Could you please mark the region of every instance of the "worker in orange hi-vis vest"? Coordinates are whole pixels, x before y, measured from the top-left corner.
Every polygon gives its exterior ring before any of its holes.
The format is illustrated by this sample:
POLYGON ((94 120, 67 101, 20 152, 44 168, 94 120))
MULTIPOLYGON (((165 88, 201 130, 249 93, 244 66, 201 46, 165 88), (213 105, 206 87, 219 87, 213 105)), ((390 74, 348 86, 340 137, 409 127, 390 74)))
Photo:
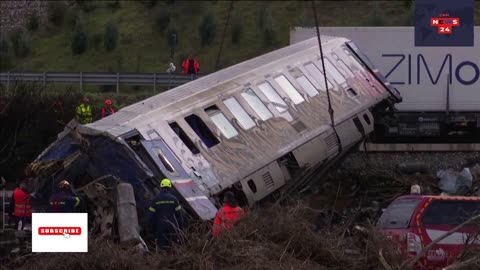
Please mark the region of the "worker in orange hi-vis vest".
POLYGON ((223 206, 216 214, 212 230, 213 232, 213 238, 217 238, 222 230, 232 228, 235 223, 242 217, 243 217, 247 214, 242 208, 238 206, 238 202, 236 200, 233 192, 227 191, 224 195, 224 202, 223 206))

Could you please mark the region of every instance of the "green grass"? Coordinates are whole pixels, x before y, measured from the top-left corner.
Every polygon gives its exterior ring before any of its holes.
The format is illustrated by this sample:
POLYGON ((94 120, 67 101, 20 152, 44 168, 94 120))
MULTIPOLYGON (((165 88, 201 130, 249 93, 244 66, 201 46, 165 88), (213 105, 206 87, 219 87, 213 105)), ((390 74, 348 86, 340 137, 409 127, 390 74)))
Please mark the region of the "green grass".
MULTIPOLYGON (((120 8, 114 10, 108 7, 105 2, 98 1, 95 10, 84 14, 89 44, 86 52, 78 56, 72 54, 70 45, 72 30, 65 24, 60 28, 44 26, 32 35, 33 45, 32 55, 23 59, 16 59, 14 70, 53 71, 88 71, 105 72, 109 71, 130 72, 165 72, 169 59, 170 50, 166 41, 166 34, 157 32, 154 27, 155 14, 161 9, 169 9, 173 13, 171 21, 179 31, 178 37, 179 43, 176 49, 175 64, 180 68, 180 56, 193 52, 200 64, 201 72, 206 73, 214 71, 222 33, 218 30, 214 43, 210 46, 201 48, 198 27, 205 13, 213 13, 219 29, 223 29, 224 20, 228 9, 229 1, 204 1, 197 3, 176 0, 174 6, 160 2, 153 8, 146 8, 142 3, 131 1, 122 1, 120 8), (117 48, 112 52, 105 52, 102 40, 101 48, 97 50, 93 47, 92 38, 95 33, 100 33, 103 37, 105 26, 110 21, 117 23, 120 32, 117 48)), ((298 25, 313 26, 314 19, 310 1, 235 1, 232 16, 238 16, 244 24, 241 42, 237 46, 231 43, 230 27, 228 29, 221 59, 221 66, 226 67, 284 46, 288 45, 290 28, 298 25), (263 46, 263 29, 258 24, 262 8, 270 9, 278 41, 274 46, 268 47, 263 46)), ((368 26, 374 3, 367 1, 317 1, 320 26, 368 26)), ((405 6, 404 1, 378 1, 378 8, 385 19, 385 26, 404 26, 405 6)), ((480 3, 476 2, 476 23, 480 23, 480 3)))

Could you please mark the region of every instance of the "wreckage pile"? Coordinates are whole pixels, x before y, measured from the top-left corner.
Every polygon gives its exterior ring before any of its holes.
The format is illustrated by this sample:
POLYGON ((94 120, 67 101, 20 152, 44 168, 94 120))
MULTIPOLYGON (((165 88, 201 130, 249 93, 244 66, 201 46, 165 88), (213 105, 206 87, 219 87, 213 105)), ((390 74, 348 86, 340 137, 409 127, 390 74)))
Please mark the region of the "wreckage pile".
MULTIPOLYGON (((218 239, 213 239, 211 233, 211 225, 192 221, 180 243, 168 252, 157 252, 151 245, 148 252, 136 249, 132 246, 118 245, 110 237, 99 237, 90 240, 89 252, 85 254, 28 254, 21 257, 6 258, 0 263, 8 269, 210 269, 399 269, 402 264, 401 258, 388 240, 384 239, 374 226, 383 209, 398 196, 408 194, 412 184, 420 184, 423 194, 458 193, 465 195, 475 195, 480 185, 480 166, 464 160, 457 161, 459 166, 442 166, 426 168, 422 161, 408 162, 401 160, 390 160, 391 164, 386 165, 377 163, 376 156, 358 153, 353 153, 328 175, 323 177, 297 195, 281 203, 270 203, 251 210, 248 216, 234 229, 225 233, 218 239), (455 190, 445 188, 461 187, 455 190), (449 167, 453 170, 445 170, 449 167)), ((452 269, 478 269, 480 262, 479 252, 468 249, 460 260, 468 263, 465 268, 454 265, 452 269)), ((95 194, 87 192, 91 188, 85 188, 86 197, 99 197, 95 194)), ((95 187, 96 181, 85 187, 95 187)), ((108 206, 106 200, 101 207, 108 206)))
MULTIPOLYGON (((367 170, 357 171, 345 165, 352 165, 345 161, 339 168, 318 182, 303 194, 282 203, 275 203, 254 209, 249 214, 234 230, 228 231, 218 239, 212 239, 210 224, 193 222, 179 244, 173 250, 166 252, 157 252, 151 247, 147 253, 131 247, 120 246, 104 238, 90 240, 89 254, 36 254, 5 261, 3 265, 10 269, 108 269, 355 269, 398 269, 402 263, 400 257, 388 242, 379 234, 374 225, 382 209, 398 196, 408 194, 411 184, 419 183, 425 193, 438 194, 442 191, 439 185, 442 181, 436 175, 427 172, 406 173, 397 166, 397 170, 382 168, 370 168, 365 164, 367 170), (382 264, 381 259, 388 264, 387 268, 382 264)), ((468 250, 462 258, 470 264, 480 262, 479 253, 468 250)), ((472 166, 472 188, 479 185, 480 169, 476 166, 472 166)), ((454 269, 476 269, 467 267, 454 269)))
MULTIPOLYGON (((375 234, 372 229, 362 230, 349 229, 351 222, 320 227, 314 225, 319 213, 302 202, 291 202, 289 207, 276 205, 250 212, 248 217, 239 224, 236 229, 226 232, 218 239, 212 239, 208 224, 196 224, 192 225, 180 244, 167 253, 157 253, 153 249, 147 254, 138 251, 133 253, 131 249, 123 249, 108 241, 91 241, 89 254, 44 254, 32 255, 27 258, 14 260, 5 265, 10 269, 170 269, 382 269, 378 265, 378 250, 384 240, 375 234)), ((386 251, 385 255, 389 261, 396 261, 392 251, 386 251)))

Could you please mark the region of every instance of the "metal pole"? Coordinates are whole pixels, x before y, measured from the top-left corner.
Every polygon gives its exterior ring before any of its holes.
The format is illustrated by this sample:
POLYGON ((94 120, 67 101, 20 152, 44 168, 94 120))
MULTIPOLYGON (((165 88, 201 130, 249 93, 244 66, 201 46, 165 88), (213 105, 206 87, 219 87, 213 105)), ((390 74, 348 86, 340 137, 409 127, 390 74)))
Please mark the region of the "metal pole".
POLYGON ((153 73, 153 94, 157 93, 156 92, 156 73, 153 73))
POLYGON ((2 203, 2 227, 3 225, 2 231, 5 231, 5 188, 3 188, 2 203))
POLYGON ((8 71, 7 74, 7 93, 9 91, 10 81, 10 71, 8 71))
POLYGON ((46 72, 43 72, 43 87, 45 90, 46 84, 46 72))
POLYGON ((80 72, 80 91, 83 92, 83 72, 80 72))
POLYGON ((119 74, 117 71, 117 76, 116 87, 117 85, 116 89, 116 93, 119 94, 119 74))
POLYGON ((171 37, 171 51, 170 58, 171 62, 173 62, 174 52, 175 52, 176 40, 176 34, 172 34, 171 37))

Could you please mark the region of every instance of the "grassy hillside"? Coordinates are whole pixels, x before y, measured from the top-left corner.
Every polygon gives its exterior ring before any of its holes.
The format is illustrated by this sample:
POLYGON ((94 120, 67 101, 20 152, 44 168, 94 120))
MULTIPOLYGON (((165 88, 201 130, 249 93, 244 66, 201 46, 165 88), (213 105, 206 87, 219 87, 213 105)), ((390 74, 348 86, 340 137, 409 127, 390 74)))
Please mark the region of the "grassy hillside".
MULTIPOLYGON (((178 66, 183 57, 190 52, 194 53, 200 63, 201 72, 210 72, 214 69, 226 16, 230 2, 226 1, 165 1, 152 4, 148 1, 120 1, 119 7, 114 8, 110 6, 112 1, 98 1, 83 10, 75 4, 67 8, 63 22, 60 26, 54 26, 51 22, 35 31, 30 31, 32 50, 28 57, 14 59, 12 67, 17 70, 52 71, 119 71, 142 72, 165 72, 169 59, 170 49, 167 43, 167 29, 173 28, 177 29, 178 43, 175 54, 175 62, 178 66), (216 25, 216 35, 212 44, 202 47, 198 28, 206 14, 212 14, 216 25), (74 55, 71 48, 72 36, 76 21, 80 21, 87 35, 87 49, 83 54, 74 55), (103 45, 105 27, 110 21, 118 27, 119 35, 117 49, 107 53, 103 45), (155 23, 160 13, 167 13, 170 18, 169 26, 158 29, 155 23)), ((231 22, 241 25, 241 38, 239 44, 232 44, 231 32, 232 28, 228 26, 220 64, 225 67, 289 44, 289 27, 301 25, 313 26, 313 15, 310 1, 235 1, 232 13, 231 22), (265 43, 265 35, 270 37, 270 45, 265 43)), ((377 4, 367 1, 317 1, 320 25, 329 26, 408 25, 406 1, 378 1, 377 4)))

